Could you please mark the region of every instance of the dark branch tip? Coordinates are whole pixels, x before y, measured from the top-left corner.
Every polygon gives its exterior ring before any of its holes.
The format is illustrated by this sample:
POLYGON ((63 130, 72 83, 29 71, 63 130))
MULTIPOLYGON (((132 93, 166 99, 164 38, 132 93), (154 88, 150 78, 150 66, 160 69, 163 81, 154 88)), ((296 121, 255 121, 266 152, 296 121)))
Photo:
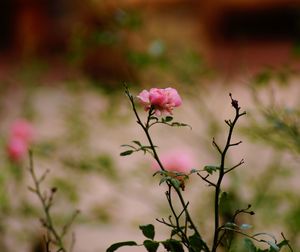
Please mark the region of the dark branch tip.
POLYGON ((232 94, 230 92, 229 95, 231 99, 231 104, 236 110, 240 109, 239 104, 238 106, 238 101, 232 98, 232 94))

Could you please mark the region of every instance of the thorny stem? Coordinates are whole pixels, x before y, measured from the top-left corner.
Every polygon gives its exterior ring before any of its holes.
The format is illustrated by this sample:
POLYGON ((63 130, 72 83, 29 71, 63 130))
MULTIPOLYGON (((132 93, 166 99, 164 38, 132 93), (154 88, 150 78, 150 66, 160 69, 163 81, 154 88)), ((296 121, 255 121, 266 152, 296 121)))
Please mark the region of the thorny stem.
MULTIPOLYGON (((218 243, 220 229, 219 228, 220 224, 219 223, 219 209, 220 211, 219 201, 221 190, 221 186, 224 176, 224 175, 229 171, 225 172, 225 160, 227 152, 229 148, 230 147, 238 145, 240 142, 233 144, 231 142, 232 134, 236 123, 240 117, 246 114, 246 112, 244 112, 240 113, 240 108, 238 105, 238 101, 233 99, 231 95, 232 94, 228 94, 230 95, 232 107, 235 109, 235 117, 233 121, 229 120, 230 121, 225 121, 228 126, 229 126, 229 130, 227 139, 226 144, 223 150, 221 150, 217 143, 213 139, 213 144, 217 149, 221 156, 219 175, 218 180, 215 187, 214 209, 215 213, 214 215, 215 219, 214 228, 214 234, 213 243, 212 247, 211 252, 216 252, 219 242, 218 243)), ((240 164, 242 164, 241 161, 240 164)))
POLYGON ((172 201, 171 191, 172 187, 170 183, 168 186, 168 191, 166 192, 166 196, 171 210, 175 218, 176 224, 177 229, 178 227, 178 231, 181 235, 182 241, 184 245, 188 248, 189 246, 189 242, 185 232, 184 233, 180 227, 180 223, 179 222, 180 216, 177 215, 173 206, 172 201))
MULTIPOLYGON (((127 87, 125 87, 125 92, 129 99, 133 110, 137 120, 137 122, 142 128, 144 132, 145 133, 150 145, 153 152, 153 156, 154 158, 157 162, 159 166, 162 171, 166 171, 162 164, 157 153, 149 132, 149 127, 150 129, 151 124, 149 124, 150 120, 150 118, 154 113, 154 109, 150 108, 146 124, 144 125, 139 116, 136 109, 133 96, 130 93, 127 87)), ((205 252, 210 252, 210 251, 207 245, 202 239, 200 234, 191 217, 187 208, 187 204, 186 204, 182 195, 180 191, 180 189, 175 186, 171 182, 167 182, 169 186, 173 187, 175 190, 182 206, 185 213, 187 223, 188 221, 190 225, 190 226, 194 231, 198 237, 202 240, 205 252)))

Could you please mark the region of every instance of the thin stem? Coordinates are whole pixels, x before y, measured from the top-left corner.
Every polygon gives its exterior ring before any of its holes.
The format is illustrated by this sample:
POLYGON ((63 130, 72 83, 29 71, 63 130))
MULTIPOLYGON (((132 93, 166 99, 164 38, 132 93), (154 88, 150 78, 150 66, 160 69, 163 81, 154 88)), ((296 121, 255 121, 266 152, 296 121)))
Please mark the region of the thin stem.
POLYGON ((172 185, 170 183, 168 186, 168 191, 166 193, 167 199, 171 210, 175 218, 176 224, 176 228, 181 235, 181 238, 184 245, 188 248, 189 248, 189 242, 187 237, 185 233, 186 232, 183 232, 180 226, 179 220, 180 218, 181 217, 177 215, 172 203, 172 199, 171 194, 172 185))
POLYGON ((286 242, 287 240, 287 245, 291 252, 293 252, 293 250, 289 242, 284 235, 283 231, 282 233, 281 231, 281 235, 286 242))
POLYGON ((230 147, 240 144, 240 142, 232 144, 231 143, 232 136, 235 125, 239 118, 240 117, 246 114, 245 112, 241 113, 238 111, 240 111, 240 107, 238 105, 238 101, 234 100, 230 93, 231 103, 232 105, 235 110, 235 117, 233 121, 230 120, 225 122, 229 126, 229 130, 225 146, 222 152, 218 145, 215 141, 215 139, 213 139, 213 143, 219 152, 221 156, 219 175, 218 180, 215 187, 214 210, 214 236, 213 241, 212 248, 211 252, 216 252, 217 248, 219 244, 219 231, 220 233, 219 225, 220 227, 219 221, 220 209, 219 203, 219 199, 221 191, 221 186, 224 176, 228 171, 232 170, 232 168, 228 170, 225 173, 225 161, 227 152, 230 147))
POLYGON ((244 164, 244 160, 243 159, 236 165, 235 165, 224 172, 226 173, 224 174, 228 173, 234 169, 238 167, 243 164, 244 164))
POLYGON ((253 236, 247 234, 241 231, 235 229, 229 228, 221 228, 221 230, 225 230, 234 232, 242 235, 254 240, 258 242, 265 242, 265 240, 258 239, 253 236))
MULTIPOLYGON (((34 170, 34 167, 32 153, 30 150, 29 154, 30 160, 30 165, 29 170, 31 174, 34 184, 34 191, 40 200, 40 203, 41 201, 45 216, 45 220, 42 220, 43 225, 46 227, 49 232, 49 235, 51 234, 54 236, 55 242, 59 248, 59 251, 66 252, 66 250, 64 247, 63 242, 60 235, 58 233, 54 227, 52 218, 50 214, 50 208, 52 204, 53 196, 55 192, 54 188, 53 190, 52 188, 50 196, 47 200, 47 197, 43 196, 43 195, 40 188, 40 182, 44 179, 43 175, 39 180, 37 177, 34 170)), ((51 240, 50 236, 49 237, 50 241, 51 240)))
POLYGON ((213 144, 217 149, 220 154, 222 154, 222 152, 220 148, 216 142, 214 138, 213 139, 213 143, 212 141, 213 144))
POLYGON ((196 174, 200 177, 200 178, 206 182, 211 186, 216 187, 216 184, 207 179, 209 176, 209 174, 204 177, 199 173, 196 174))
MULTIPOLYGON (((225 227, 220 229, 225 230, 235 232, 235 233, 240 234, 253 240, 260 243, 266 243, 270 245, 269 242, 263 239, 258 239, 254 236, 258 236, 256 235, 249 235, 239 230, 238 230, 231 228, 225 228, 225 227)), ((275 241, 275 245, 277 243, 276 239, 275 241)), ((288 247, 291 249, 291 248, 289 245, 288 247)), ((293 252, 292 249, 291 251, 293 252)), ((263 232, 262 234, 264 234, 263 232)))
POLYGON ((64 225, 60 236, 61 236, 62 239, 67 233, 70 227, 73 223, 77 216, 80 212, 79 210, 76 210, 71 217, 71 219, 64 225))

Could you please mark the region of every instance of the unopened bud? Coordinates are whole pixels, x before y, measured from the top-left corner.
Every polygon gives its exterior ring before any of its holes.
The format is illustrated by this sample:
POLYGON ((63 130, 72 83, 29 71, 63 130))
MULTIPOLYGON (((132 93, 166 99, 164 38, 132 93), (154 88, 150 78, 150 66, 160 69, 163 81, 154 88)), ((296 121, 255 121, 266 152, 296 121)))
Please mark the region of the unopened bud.
POLYGON ((238 101, 232 98, 232 94, 230 92, 229 95, 231 99, 231 104, 235 109, 239 109, 238 102, 238 101))

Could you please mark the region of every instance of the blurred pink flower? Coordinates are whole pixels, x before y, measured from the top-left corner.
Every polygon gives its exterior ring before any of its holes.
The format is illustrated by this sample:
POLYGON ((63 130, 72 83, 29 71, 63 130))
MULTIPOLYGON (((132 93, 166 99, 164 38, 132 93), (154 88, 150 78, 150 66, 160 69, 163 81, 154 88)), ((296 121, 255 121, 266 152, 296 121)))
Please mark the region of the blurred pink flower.
POLYGON ((172 114, 172 111, 174 107, 178 107, 182 104, 182 100, 178 93, 176 89, 172 88, 168 87, 170 88, 161 89, 157 88, 151 88, 148 92, 147 90, 143 90, 137 97, 142 105, 144 105, 145 110, 147 111, 153 106, 155 110, 155 114, 158 116, 163 115, 167 115, 172 114))
POLYGON ((17 162, 21 161, 27 154, 29 146, 33 139, 33 128, 31 124, 27 121, 23 119, 22 119, 15 121, 12 125, 10 129, 9 137, 7 145, 7 150, 8 156, 12 161, 17 162))
MULTIPOLYGON (((177 172, 186 173, 190 172, 191 169, 195 168, 195 159, 192 153, 189 151, 185 149, 179 149, 177 150, 173 150, 162 155, 160 159, 165 169, 169 171, 177 172)), ((155 164, 154 165, 154 169, 158 170, 160 169, 157 163, 155 164)))
POLYGON ((19 138, 15 137, 17 138, 11 138, 8 143, 7 148, 8 155, 11 160, 17 162, 21 161, 27 154, 28 149, 28 145, 27 144, 23 139, 19 138))
POLYGON ((10 129, 10 137, 13 138, 17 138, 22 140, 27 143, 29 143, 32 141, 33 137, 33 130, 32 126, 28 121, 21 119, 16 121, 12 124, 12 125, 10 129))

